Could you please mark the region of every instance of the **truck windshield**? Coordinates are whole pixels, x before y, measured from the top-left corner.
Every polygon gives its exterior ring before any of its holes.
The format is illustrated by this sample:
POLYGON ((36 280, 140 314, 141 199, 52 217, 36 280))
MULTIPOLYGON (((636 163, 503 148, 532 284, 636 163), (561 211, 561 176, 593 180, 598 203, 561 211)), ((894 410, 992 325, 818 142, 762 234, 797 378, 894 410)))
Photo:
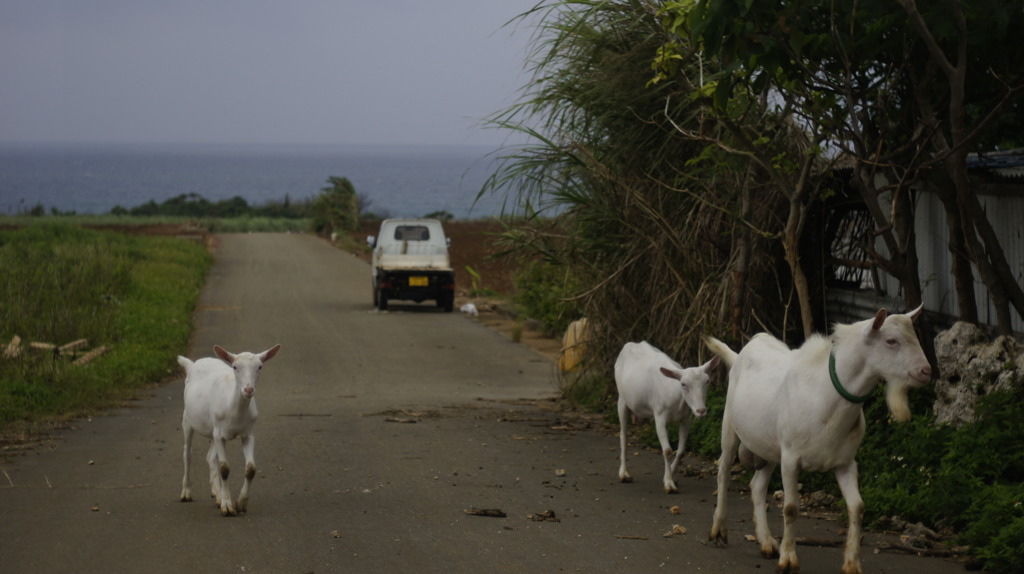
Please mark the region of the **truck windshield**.
POLYGON ((425 226, 417 225, 404 225, 395 227, 395 232, 394 239, 399 240, 425 241, 430 239, 429 229, 425 226))

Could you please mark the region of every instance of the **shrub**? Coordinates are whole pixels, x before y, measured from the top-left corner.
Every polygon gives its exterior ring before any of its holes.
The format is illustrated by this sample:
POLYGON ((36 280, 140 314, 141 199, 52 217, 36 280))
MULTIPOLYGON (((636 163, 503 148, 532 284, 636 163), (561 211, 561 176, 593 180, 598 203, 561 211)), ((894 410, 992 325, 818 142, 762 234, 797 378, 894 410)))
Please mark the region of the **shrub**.
POLYGON ((310 207, 314 230, 321 234, 329 234, 333 232, 346 232, 358 228, 359 222, 359 207, 360 203, 353 184, 347 178, 332 176, 327 179, 330 186, 321 189, 322 193, 315 198, 310 207))
POLYGON ((470 265, 466 265, 465 269, 471 277, 471 287, 469 293, 469 297, 485 297, 497 295, 493 289, 483 287, 483 279, 480 273, 470 265))
POLYGON ((601 412, 610 413, 614 419, 616 397, 607 392, 608 384, 604 377, 598 376, 591 371, 584 371, 568 374, 562 378, 561 383, 562 397, 572 405, 577 408, 593 412, 601 412))
POLYGON ((965 513, 965 518, 970 525, 963 536, 964 541, 977 549, 978 556, 984 560, 986 569, 997 572, 1024 572, 1024 484, 998 484, 987 487, 976 493, 974 501, 965 513))
POLYGON ((573 291, 572 279, 564 268, 547 263, 536 261, 526 263, 516 274, 514 278, 516 295, 513 299, 524 313, 542 322, 545 333, 551 336, 564 332, 570 323, 580 317, 578 305, 569 297, 573 291))

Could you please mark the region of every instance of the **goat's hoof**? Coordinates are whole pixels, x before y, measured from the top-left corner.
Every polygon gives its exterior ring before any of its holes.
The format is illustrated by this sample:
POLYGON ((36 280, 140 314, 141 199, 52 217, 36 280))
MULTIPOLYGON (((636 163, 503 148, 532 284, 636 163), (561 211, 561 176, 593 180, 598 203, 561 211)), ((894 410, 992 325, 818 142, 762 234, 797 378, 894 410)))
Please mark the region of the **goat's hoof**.
POLYGON ((678 487, 674 484, 665 484, 663 488, 664 492, 667 494, 671 494, 678 493, 678 487))
POLYGON ((221 507, 221 515, 224 517, 237 516, 236 508, 226 507, 221 507))
POLYGON ((781 562, 777 565, 776 570, 777 574, 799 574, 800 568, 798 562, 794 559, 785 563, 781 562))
POLYGON ((722 528, 719 530, 713 528, 709 536, 709 541, 717 546, 722 545, 728 545, 728 531, 726 528, 722 528))
MULTIPOLYGON (((780 557, 779 549, 773 538, 769 544, 762 544, 760 548, 760 552, 762 557, 767 559, 776 558, 780 557)), ((780 561, 780 568, 782 567, 782 563, 780 561)), ((787 569, 789 563, 787 561, 787 569)), ((787 572, 790 570, 786 570, 787 572)))
POLYGON ((629 483, 633 482, 633 477, 627 473, 625 474, 620 474, 619 478, 620 482, 625 483, 629 483))
POLYGON ((855 562, 845 563, 841 569, 840 574, 863 574, 863 570, 859 561, 855 562))
POLYGON ((179 498, 181 502, 192 502, 192 497, 189 495, 183 495, 179 498))

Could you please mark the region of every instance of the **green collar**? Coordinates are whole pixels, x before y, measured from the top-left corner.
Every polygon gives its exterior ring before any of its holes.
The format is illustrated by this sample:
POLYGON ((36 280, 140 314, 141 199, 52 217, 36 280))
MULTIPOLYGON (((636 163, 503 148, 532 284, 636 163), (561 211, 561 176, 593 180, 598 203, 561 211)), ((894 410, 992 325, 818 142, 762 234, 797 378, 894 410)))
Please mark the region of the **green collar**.
POLYGON ((830 353, 829 364, 829 373, 833 384, 837 392, 845 399, 856 404, 862 403, 869 399, 872 393, 870 393, 861 396, 853 395, 844 388, 840 382, 835 369, 835 358, 834 351, 830 353))

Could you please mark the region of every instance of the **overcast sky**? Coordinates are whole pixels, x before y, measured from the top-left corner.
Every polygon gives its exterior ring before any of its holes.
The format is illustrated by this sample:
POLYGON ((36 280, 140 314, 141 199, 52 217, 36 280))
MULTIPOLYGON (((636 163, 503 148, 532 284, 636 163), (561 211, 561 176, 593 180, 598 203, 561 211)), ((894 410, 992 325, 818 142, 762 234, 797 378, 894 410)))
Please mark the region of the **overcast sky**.
POLYGON ((537 4, 536 0, 51 0, 0 0, 0 142, 97 142, 351 144, 497 144, 505 138, 505 132, 479 127, 482 119, 513 104, 528 77, 524 66, 532 30, 526 26, 504 27, 506 22, 537 4))

